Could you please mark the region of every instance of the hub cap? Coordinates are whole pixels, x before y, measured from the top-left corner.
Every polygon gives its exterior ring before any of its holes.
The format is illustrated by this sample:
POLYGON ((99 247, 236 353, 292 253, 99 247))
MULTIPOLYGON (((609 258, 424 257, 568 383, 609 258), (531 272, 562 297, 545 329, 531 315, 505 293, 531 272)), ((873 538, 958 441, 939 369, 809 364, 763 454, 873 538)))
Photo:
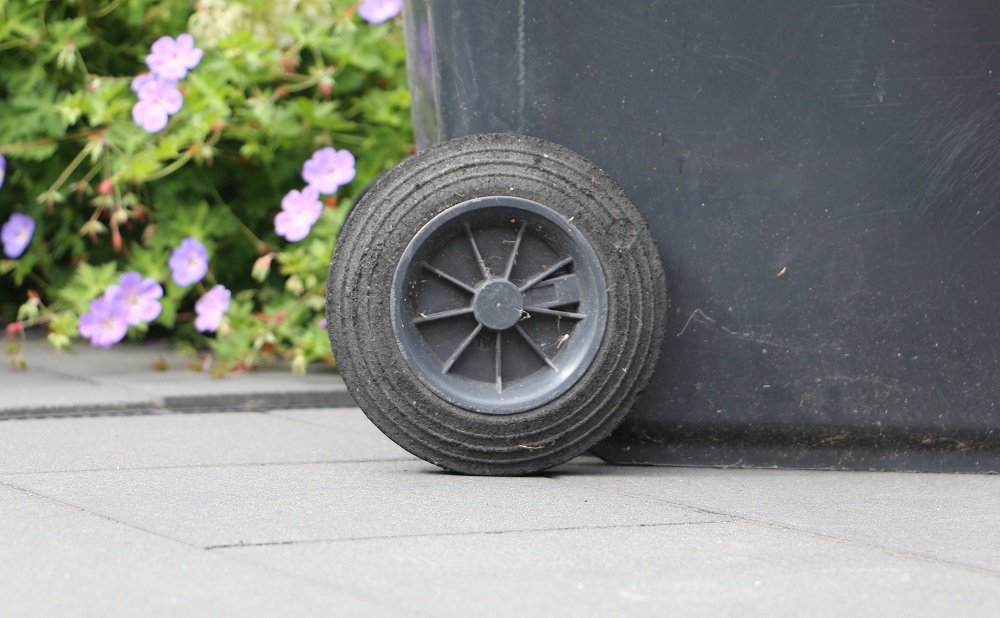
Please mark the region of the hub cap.
POLYGON ((420 380, 445 400, 472 411, 490 414, 511 414, 537 407, 560 396, 583 375, 599 349, 607 319, 607 293, 602 267, 588 241, 565 217, 544 205, 526 199, 500 196, 479 198, 455 205, 433 218, 413 237, 396 268, 391 299, 392 327, 399 349, 420 380))

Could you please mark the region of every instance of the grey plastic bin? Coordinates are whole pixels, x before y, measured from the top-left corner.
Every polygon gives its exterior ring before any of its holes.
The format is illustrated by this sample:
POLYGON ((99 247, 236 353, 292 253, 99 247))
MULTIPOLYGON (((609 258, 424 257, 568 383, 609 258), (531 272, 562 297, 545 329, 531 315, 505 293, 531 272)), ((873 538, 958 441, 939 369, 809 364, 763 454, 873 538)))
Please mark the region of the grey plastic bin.
POLYGON ((648 223, 665 267, 669 306, 661 353, 646 391, 614 434, 594 449, 603 459, 631 463, 1000 472, 1000 89, 1000 4, 987 0, 851 3, 781 0, 762 3, 715 0, 631 2, 557 1, 407 0, 405 18, 417 138, 420 149, 457 137, 500 132, 543 138, 583 155, 620 184, 648 223))

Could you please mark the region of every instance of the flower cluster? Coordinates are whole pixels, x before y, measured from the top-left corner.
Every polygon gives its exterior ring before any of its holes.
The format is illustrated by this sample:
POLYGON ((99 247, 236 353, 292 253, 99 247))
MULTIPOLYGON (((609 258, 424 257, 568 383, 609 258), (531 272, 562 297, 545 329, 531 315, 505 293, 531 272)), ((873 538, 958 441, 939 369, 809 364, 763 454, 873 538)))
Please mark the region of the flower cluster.
POLYGON ((11 31, 32 34, 3 41, 9 53, 0 53, 0 74, 22 111, 60 108, 56 112, 8 118, 0 124, 0 317, 9 364, 22 368, 25 336, 39 332, 55 350, 77 345, 116 349, 128 341, 155 336, 211 350, 213 372, 243 371, 267 360, 285 359, 299 372, 315 361, 334 362, 323 330, 324 284, 331 247, 350 207, 378 173, 413 151, 411 107, 405 77, 402 0, 365 0, 272 2, 217 0, 159 2, 155 11, 137 11, 135 2, 100 3, 52 0, 26 3, 40 8, 4 14, 11 31))
POLYGON ((138 94, 139 99, 132 110, 133 120, 146 131, 151 133, 159 131, 166 127, 170 115, 177 113, 183 105, 183 97, 175 82, 150 74, 141 74, 132 81, 131 89, 138 94))
MULTIPOLYGON (((199 282, 208 274, 208 253, 206 247, 197 239, 189 237, 183 240, 177 248, 171 253, 168 263, 174 283, 180 286, 188 286, 199 282)), ((195 324, 196 329, 201 332, 212 332, 216 330, 224 314, 228 311, 231 295, 231 291, 221 285, 216 285, 206 293, 195 304, 196 317, 195 324)))
POLYGON ((399 14, 402 9, 402 0, 363 0, 358 7, 358 14, 364 19, 370 23, 377 24, 385 22, 399 14))
POLYGON ((326 195, 333 195, 338 188, 354 179, 356 173, 354 156, 347 149, 338 151, 331 147, 326 147, 317 151, 303 165, 302 178, 308 184, 302 191, 292 190, 282 199, 281 211, 274 219, 276 233, 291 242, 296 242, 305 238, 321 215, 323 206, 319 198, 321 194, 326 195))
POLYGON ((203 54, 202 50, 194 47, 193 37, 189 34, 180 34, 176 40, 168 36, 163 36, 153 43, 150 54, 146 58, 146 63, 152 72, 136 76, 131 85, 131 89, 138 94, 138 101, 132 110, 133 120, 146 131, 151 133, 159 131, 166 127, 169 117, 179 111, 183 105, 183 96, 178 87, 177 82, 186 77, 188 70, 197 66, 200 62, 203 54))
POLYGON ((122 275, 118 283, 108 287, 103 295, 92 301, 89 306, 89 310, 80 317, 79 330, 82 337, 89 339, 94 346, 108 348, 123 339, 129 326, 134 326, 153 320, 159 316, 162 308, 159 300, 163 295, 163 289, 159 283, 149 278, 145 279, 137 272, 131 271, 122 275))
MULTIPOLYGON (((79 322, 79 334, 98 347, 109 348, 124 338, 129 326, 135 326, 155 320, 161 313, 162 307, 159 301, 164 292, 160 283, 150 278, 145 279, 137 272, 132 271, 122 275, 118 283, 108 287, 103 294, 90 303, 88 312, 82 315, 79 322)), ((200 282, 208 272, 208 256, 206 247, 195 238, 186 238, 171 254, 168 263, 173 281, 181 287, 200 282)), ((196 313, 195 328, 201 332, 214 332, 229 308, 231 292, 222 285, 216 285, 196 302, 195 309, 196 313)))

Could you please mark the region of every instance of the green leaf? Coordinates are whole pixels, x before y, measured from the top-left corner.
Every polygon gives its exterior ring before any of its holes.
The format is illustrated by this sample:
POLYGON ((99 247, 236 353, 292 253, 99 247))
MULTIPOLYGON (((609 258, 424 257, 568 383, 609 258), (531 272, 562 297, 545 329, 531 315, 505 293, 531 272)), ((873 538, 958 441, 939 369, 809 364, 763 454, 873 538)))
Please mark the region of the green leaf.
POLYGON ((252 117, 259 125, 259 129, 277 138, 294 138, 301 134, 301 127, 294 111, 286 106, 273 104, 262 97, 257 97, 246 102, 252 117))
POLYGON ((357 123, 346 120, 340 112, 338 101, 318 101, 304 97, 297 97, 289 102, 294 106, 301 126, 325 129, 336 132, 354 132, 358 127, 357 123))
POLYGON ((77 19, 49 21, 48 25, 46 51, 43 55, 43 59, 47 62, 57 58, 57 67, 69 69, 75 68, 75 58, 76 50, 86 48, 94 42, 94 37, 85 31, 87 20, 84 16, 77 19), (66 64, 66 56, 74 56, 72 65, 66 64), (59 66, 59 58, 65 66, 59 66))
POLYGON ((361 99, 361 107, 367 120, 371 122, 396 127, 400 127, 404 124, 410 104, 409 93, 401 90, 392 91, 372 90, 361 99))
POLYGON ((68 350, 70 347, 70 337, 66 335, 54 332, 50 332, 47 336, 47 340, 52 347, 57 350, 68 350))
POLYGON ((85 263, 80 264, 72 277, 58 294, 61 299, 69 303, 80 313, 85 312, 91 300, 103 294, 107 287, 117 281, 117 264, 111 262, 96 266, 85 263))
POLYGON ((37 301, 33 300, 29 300, 20 306, 17 313, 17 320, 20 321, 31 320, 38 317, 40 310, 37 301))
MULTIPOLYGON (((57 89, 55 83, 41 83, 35 91, 15 91, 8 103, 0 104, 0 143, 10 144, 21 141, 32 141, 48 137, 54 138, 63 137, 69 124, 63 114, 57 99, 57 89)), ((14 155, 21 154, 21 151, 14 151, 14 155)))

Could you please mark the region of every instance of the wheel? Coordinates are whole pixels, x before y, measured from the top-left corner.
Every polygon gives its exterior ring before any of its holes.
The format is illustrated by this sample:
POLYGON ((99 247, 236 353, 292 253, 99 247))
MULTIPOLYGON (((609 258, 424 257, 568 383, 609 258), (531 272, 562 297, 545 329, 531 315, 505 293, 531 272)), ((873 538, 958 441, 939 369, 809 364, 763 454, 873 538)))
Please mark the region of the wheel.
POLYGON ((443 468, 470 474, 513 475, 531 473, 568 461, 608 435, 626 414, 649 380, 665 332, 666 284, 657 248, 640 213, 613 179, 582 157, 560 146, 539 139, 509 134, 485 134, 449 141, 410 157, 378 179, 355 206, 337 241, 327 289, 327 318, 333 354, 352 396, 373 423, 404 449, 443 468))

